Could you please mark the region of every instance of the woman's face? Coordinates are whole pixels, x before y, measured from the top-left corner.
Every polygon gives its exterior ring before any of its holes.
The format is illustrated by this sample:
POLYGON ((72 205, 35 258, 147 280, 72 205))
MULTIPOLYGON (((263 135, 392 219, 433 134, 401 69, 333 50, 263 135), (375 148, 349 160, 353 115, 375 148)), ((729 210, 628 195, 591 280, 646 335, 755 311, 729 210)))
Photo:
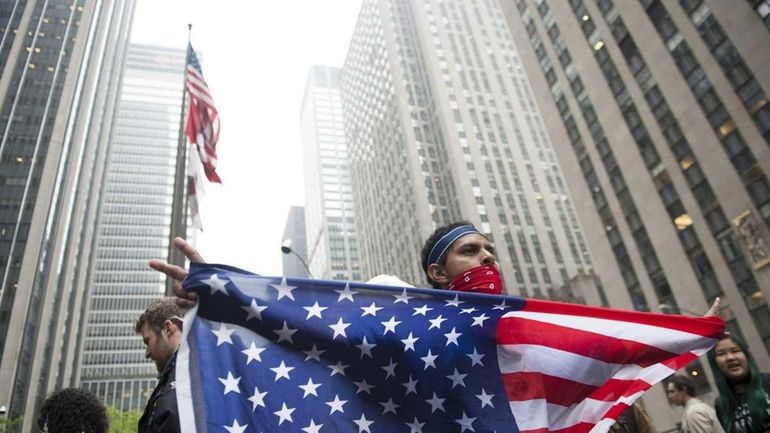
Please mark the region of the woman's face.
POLYGON ((715 357, 717 366, 724 375, 729 383, 734 383, 739 382, 746 378, 750 373, 748 362, 745 354, 736 343, 729 338, 725 338, 717 343, 715 347, 715 357))

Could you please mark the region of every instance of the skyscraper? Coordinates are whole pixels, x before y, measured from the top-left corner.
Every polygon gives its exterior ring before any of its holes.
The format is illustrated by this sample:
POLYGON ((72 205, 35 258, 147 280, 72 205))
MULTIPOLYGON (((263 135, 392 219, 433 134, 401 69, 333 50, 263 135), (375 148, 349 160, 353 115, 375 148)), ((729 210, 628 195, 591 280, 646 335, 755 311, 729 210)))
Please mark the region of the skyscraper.
POLYGON ((422 243, 435 227, 462 219, 470 220, 497 244, 497 256, 508 293, 602 304, 607 303, 601 284, 594 277, 591 291, 559 290, 580 273, 592 275, 593 263, 549 139, 533 99, 526 75, 508 67, 517 55, 498 4, 493 1, 448 0, 444 1, 364 0, 343 69, 341 85, 364 277, 382 273, 394 274, 416 285, 427 285, 418 257, 422 243))
POLYGON ((154 364, 144 359, 145 347, 134 331, 134 324, 141 313, 153 300, 164 295, 166 278, 147 266, 148 259, 165 257, 168 246, 176 155, 179 136, 185 62, 185 50, 130 44, 127 54, 99 215, 91 289, 79 374, 82 387, 92 391, 107 404, 125 410, 143 408, 155 385, 157 373, 154 364))
POLYGON ((360 269, 358 246, 344 128, 339 85, 340 75, 339 67, 313 66, 308 77, 301 112, 302 149, 304 164, 306 200, 305 213, 305 223, 307 239, 307 262, 313 277, 324 279, 361 280, 362 275, 360 269))
POLYGON ((578 209, 594 252, 614 259, 596 265, 605 284, 627 290, 638 309, 704 310, 719 295, 729 330, 745 337, 763 366, 770 366, 770 310, 767 303, 770 290, 770 256, 768 230, 770 219, 770 148, 770 110, 765 89, 770 87, 770 52, 760 48, 770 44, 770 33, 760 13, 764 10, 751 2, 685 1, 665 3, 655 0, 627 2, 573 0, 551 6, 548 2, 519 0, 503 4, 515 42, 521 47, 521 56, 512 66, 532 75, 544 119, 556 138, 558 156, 570 174, 568 181, 578 201, 584 204, 578 209))
POLYGON ((134 5, 134 0, 96 1, 50 1, 6 2, 0 5, 0 135, 0 300, 0 404, 8 407, 10 417, 25 416, 24 431, 29 431, 37 408, 46 394, 58 387, 75 385, 75 363, 85 302, 86 285, 94 237, 93 233, 117 94, 134 5))
MULTIPOLYGON (((770 191, 767 174, 770 169, 770 111, 766 90, 770 84, 770 62, 767 2, 671 1, 617 2, 610 0, 555 2, 516 0, 501 3, 520 55, 508 65, 514 70, 526 72, 532 79, 534 95, 554 143, 594 256, 604 258, 596 262, 596 269, 606 286, 628 294, 636 309, 693 314, 705 310, 715 297, 721 297, 728 330, 745 338, 763 370, 770 366, 770 311, 766 302, 770 293, 769 249, 770 191)), ((696 369, 690 372, 707 389, 706 377, 696 369)))
POLYGON ((307 261, 307 247, 305 225, 305 209, 301 206, 291 206, 289 211, 283 237, 284 246, 290 248, 290 251, 283 252, 282 259, 282 267, 283 275, 290 276, 308 278, 309 276, 306 268, 302 261, 307 261))

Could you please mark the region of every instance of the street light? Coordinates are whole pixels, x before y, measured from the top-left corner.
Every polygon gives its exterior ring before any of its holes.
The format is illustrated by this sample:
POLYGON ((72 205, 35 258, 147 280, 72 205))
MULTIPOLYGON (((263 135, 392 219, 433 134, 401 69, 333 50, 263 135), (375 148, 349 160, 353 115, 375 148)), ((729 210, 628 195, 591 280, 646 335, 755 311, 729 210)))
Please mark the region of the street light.
POLYGON ((283 242, 281 246, 281 250, 283 254, 293 254, 300 262, 306 270, 309 277, 313 278, 312 274, 304 258, 291 248, 292 242, 291 238, 286 238, 283 242))

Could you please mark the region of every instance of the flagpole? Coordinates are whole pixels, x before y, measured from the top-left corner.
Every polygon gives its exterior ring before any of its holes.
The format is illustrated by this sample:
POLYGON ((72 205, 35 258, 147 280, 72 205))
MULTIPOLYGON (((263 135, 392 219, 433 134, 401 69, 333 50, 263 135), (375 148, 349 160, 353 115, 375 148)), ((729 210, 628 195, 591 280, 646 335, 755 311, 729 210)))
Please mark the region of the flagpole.
MULTIPOLYGON (((188 38, 185 59, 183 94, 180 113, 179 134, 175 172, 175 177, 168 250, 168 263, 184 267, 185 259, 183 254, 173 246, 173 238, 178 237, 187 238, 187 236, 186 187, 187 138, 185 131, 187 109, 187 70, 190 59, 190 39, 192 24, 188 24, 188 38)), ((166 282, 166 295, 172 295, 174 279, 167 277, 166 282)))

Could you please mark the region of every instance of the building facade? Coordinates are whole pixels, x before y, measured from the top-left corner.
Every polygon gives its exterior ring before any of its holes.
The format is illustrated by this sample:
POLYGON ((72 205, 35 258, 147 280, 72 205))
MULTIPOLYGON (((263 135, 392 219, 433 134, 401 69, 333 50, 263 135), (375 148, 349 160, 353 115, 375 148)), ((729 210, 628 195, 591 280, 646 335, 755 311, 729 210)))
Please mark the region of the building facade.
POLYGON ((290 207, 283 235, 283 247, 288 247, 291 251, 284 251, 282 247, 282 270, 284 276, 289 276, 306 278, 310 276, 306 268, 307 264, 302 262, 307 260, 307 246, 305 224, 305 209, 301 206, 290 207))
POLYGON ((307 240, 307 263, 313 277, 322 279, 361 280, 359 253, 347 150, 344 131, 340 90, 340 68, 313 65, 308 77, 301 112, 301 130, 306 192, 305 221, 307 240))
MULTIPOLYGON (((500 1, 520 56, 507 65, 515 71, 525 71, 532 79, 534 93, 577 206, 594 257, 604 257, 594 265, 605 286, 627 294, 635 309, 696 314, 720 296, 728 330, 744 337, 763 370, 770 367, 770 313, 767 302, 770 292, 770 257, 768 227, 770 220, 770 185, 767 178, 770 167, 770 106, 767 102, 770 85, 770 38, 767 2, 729 2, 694 0, 660 1, 571 0, 563 2, 518 0, 500 1)), ((697 366, 689 370, 709 388, 697 366)))
POLYGON ((495 243, 506 290, 510 294, 584 302, 596 305, 608 304, 599 281, 592 285, 571 283, 578 274, 593 275, 593 262, 549 138, 535 104, 526 74, 510 69, 511 59, 518 56, 499 6, 495 1, 365 0, 362 7, 343 69, 341 86, 363 270, 366 278, 383 273, 394 274, 420 287, 427 284, 420 263, 421 244, 437 226, 460 220, 470 220, 495 243), (584 292, 569 288, 594 287, 584 292))
POLYGON ((0 148, 0 361, 0 405, 7 406, 9 418, 24 416, 23 432, 30 431, 36 412, 46 395, 54 389, 75 385, 75 359, 79 350, 80 324, 86 306, 87 278, 94 239, 94 229, 116 100, 134 5, 134 0, 96 1, 49 1, 5 2, 0 6, 0 148))
POLYGON ((79 377, 81 386, 92 391, 108 405, 124 410, 142 409, 155 386, 157 373, 154 364, 146 360, 144 344, 134 331, 134 323, 147 306, 165 293, 165 277, 147 266, 148 260, 167 256, 176 158, 179 136, 186 52, 182 50, 140 45, 129 45, 114 126, 99 215, 90 288, 89 310, 85 322, 83 343, 79 361, 79 377))

